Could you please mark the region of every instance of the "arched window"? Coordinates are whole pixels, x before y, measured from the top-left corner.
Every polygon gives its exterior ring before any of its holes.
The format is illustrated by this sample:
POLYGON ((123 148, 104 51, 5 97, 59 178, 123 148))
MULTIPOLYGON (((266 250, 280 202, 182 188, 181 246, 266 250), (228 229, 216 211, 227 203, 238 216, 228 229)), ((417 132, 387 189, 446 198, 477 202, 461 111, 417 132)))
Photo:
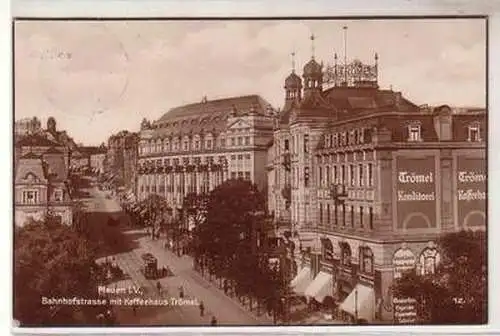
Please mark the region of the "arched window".
POLYGON ((374 258, 372 250, 368 247, 366 246, 362 246, 361 248, 360 246, 359 261, 359 266, 362 273, 369 274, 373 274, 374 270, 373 264, 373 260, 374 258))
POLYGON ((344 242, 340 242, 339 245, 340 245, 341 253, 341 264, 345 266, 351 266, 352 251, 348 243, 344 242))
POLYGON ((332 262, 334 258, 333 245, 330 239, 326 238, 322 238, 321 240, 322 246, 322 254, 323 260, 332 262))
POLYGON ((430 248, 428 247, 423 250, 419 258, 418 265, 418 274, 423 275, 433 274, 435 273, 441 257, 439 253, 436 248, 430 248))

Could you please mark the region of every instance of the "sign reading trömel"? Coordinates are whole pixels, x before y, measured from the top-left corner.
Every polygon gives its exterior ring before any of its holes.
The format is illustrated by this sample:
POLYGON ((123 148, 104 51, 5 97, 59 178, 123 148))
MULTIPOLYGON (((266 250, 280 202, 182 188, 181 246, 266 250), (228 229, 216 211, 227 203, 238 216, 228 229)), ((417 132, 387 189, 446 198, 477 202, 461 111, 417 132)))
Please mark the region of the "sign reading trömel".
POLYGON ((435 156, 430 156, 419 158, 404 157, 400 156, 396 160, 397 188, 396 193, 397 205, 398 227, 413 228, 424 228, 435 227, 436 223, 436 192, 435 188, 436 184, 435 161, 435 156))
POLYGON ((459 224, 466 227, 485 225, 487 191, 486 186, 487 182, 486 161, 480 158, 470 158, 463 156, 457 158, 457 208, 459 224))

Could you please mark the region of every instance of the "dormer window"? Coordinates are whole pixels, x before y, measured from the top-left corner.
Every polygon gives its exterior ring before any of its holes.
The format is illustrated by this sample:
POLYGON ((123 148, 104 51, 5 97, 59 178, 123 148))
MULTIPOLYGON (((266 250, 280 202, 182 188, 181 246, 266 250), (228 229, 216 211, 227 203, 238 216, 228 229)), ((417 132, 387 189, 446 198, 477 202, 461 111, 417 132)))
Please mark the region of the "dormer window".
POLYGON ((420 123, 413 123, 409 125, 408 126, 408 141, 412 141, 417 142, 422 140, 421 135, 421 127, 420 123))
POLYGON ((478 142, 482 141, 480 131, 480 127, 478 123, 474 123, 468 126, 468 137, 467 141, 472 142, 478 142))

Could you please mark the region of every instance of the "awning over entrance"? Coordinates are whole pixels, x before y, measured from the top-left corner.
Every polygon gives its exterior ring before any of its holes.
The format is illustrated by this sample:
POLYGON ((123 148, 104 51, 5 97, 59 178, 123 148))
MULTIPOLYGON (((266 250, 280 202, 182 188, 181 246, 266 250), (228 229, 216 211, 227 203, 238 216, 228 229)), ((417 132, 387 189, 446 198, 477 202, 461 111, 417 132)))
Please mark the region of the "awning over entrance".
POLYGON ((291 281, 290 285, 295 293, 302 295, 304 294, 305 290, 309 285, 311 282, 311 272, 310 268, 306 266, 300 270, 295 278, 291 281))
POLYGON ((359 284, 358 283, 354 289, 340 306, 339 308, 344 311, 359 319, 363 319, 371 323, 374 319, 375 301, 375 296, 374 291, 372 288, 359 284))
POLYGON ((313 298, 317 301, 321 303, 323 302, 326 296, 333 296, 333 275, 323 272, 319 272, 318 274, 305 291, 305 296, 308 297, 313 298))

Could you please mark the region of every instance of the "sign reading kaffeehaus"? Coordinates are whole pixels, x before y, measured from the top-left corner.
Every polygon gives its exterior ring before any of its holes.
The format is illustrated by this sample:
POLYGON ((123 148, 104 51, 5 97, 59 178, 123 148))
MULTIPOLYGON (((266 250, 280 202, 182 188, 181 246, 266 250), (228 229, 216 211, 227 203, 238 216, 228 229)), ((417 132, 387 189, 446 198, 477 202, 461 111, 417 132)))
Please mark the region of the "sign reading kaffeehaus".
POLYGON ((435 156, 415 157, 398 156, 396 163, 396 196, 397 206, 398 228, 405 228, 410 229, 435 227, 436 223, 436 183, 435 160, 435 156))
POLYGON ((464 156, 457 156, 457 163, 456 177, 457 185, 457 193, 456 197, 457 203, 457 215, 460 227, 468 227, 481 226, 485 225, 487 189, 486 184, 487 184, 486 161, 482 158, 472 158, 464 156))

